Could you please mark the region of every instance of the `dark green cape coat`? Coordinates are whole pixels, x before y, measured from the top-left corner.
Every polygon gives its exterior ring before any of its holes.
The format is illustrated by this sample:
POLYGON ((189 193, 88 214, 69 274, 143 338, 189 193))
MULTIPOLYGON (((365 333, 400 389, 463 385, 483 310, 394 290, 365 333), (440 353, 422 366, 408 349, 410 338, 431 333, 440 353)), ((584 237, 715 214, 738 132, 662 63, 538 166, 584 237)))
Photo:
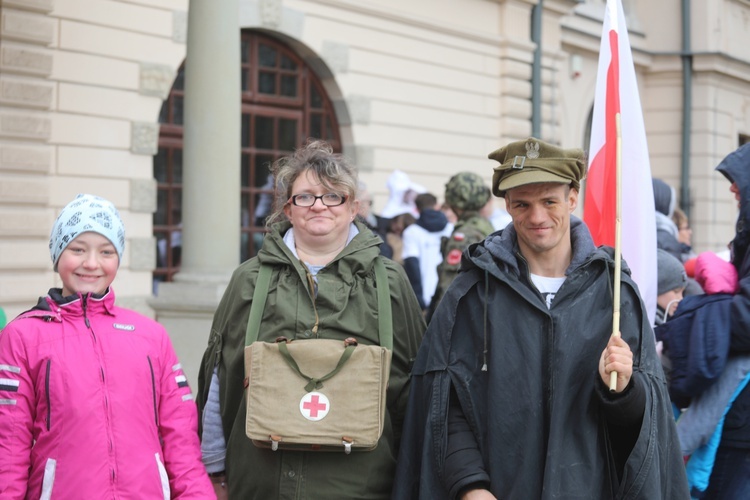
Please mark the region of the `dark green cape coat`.
POLYGON ((444 465, 447 446, 447 420, 449 396, 453 387, 481 452, 484 469, 478 476, 488 479, 492 493, 501 500, 553 499, 688 499, 687 484, 664 376, 656 353, 653 333, 636 287, 627 272, 622 272, 621 332, 634 353, 633 382, 645 387, 646 406, 640 427, 615 430, 604 417, 604 407, 619 401, 609 396, 598 374, 598 362, 612 331, 613 277, 614 264, 610 250, 595 248, 585 224, 572 217, 573 260, 549 310, 532 284, 517 245, 513 225, 465 251, 462 271, 449 288, 427 330, 413 372, 412 385, 393 498, 407 500, 448 498, 448 491, 456 485, 446 484, 444 465), (480 370, 486 361, 487 371, 480 370))

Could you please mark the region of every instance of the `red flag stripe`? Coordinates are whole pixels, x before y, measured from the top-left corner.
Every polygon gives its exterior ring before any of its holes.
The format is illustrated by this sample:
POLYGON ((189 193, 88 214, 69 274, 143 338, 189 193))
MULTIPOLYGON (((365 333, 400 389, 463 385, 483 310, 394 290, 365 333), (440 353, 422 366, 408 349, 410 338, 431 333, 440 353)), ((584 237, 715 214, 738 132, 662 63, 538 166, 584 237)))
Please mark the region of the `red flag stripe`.
POLYGON ((621 179, 622 211, 621 216, 622 254, 640 290, 650 318, 653 324, 656 307, 656 229, 651 176, 647 142, 636 77, 623 9, 620 0, 607 0, 600 49, 593 117, 590 141, 590 162, 585 186, 584 207, 584 219, 596 244, 614 246, 617 196, 617 115, 621 117, 621 179))

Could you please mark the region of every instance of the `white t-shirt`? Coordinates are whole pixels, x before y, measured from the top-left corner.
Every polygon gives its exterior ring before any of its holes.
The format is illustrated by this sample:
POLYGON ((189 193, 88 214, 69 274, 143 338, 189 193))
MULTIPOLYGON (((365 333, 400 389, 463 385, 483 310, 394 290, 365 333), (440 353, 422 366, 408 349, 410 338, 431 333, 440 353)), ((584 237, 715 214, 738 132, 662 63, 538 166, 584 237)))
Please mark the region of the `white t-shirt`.
POLYGON ((544 298, 548 309, 550 308, 555 295, 562 285, 566 278, 567 277, 546 277, 533 274, 530 274, 532 282, 544 298))

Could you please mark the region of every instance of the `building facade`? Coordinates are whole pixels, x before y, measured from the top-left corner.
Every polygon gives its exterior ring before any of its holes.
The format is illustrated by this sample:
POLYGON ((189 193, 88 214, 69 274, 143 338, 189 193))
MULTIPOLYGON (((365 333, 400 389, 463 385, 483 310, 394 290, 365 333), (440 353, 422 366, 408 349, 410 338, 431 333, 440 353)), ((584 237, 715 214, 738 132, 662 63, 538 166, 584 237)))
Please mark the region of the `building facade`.
MULTIPOLYGON (((156 317, 166 325, 188 370, 197 365, 207 337, 211 316, 231 272, 241 260, 253 255, 261 236, 269 163, 313 137, 324 137, 353 161, 374 197, 376 212, 386 204, 386 178, 397 168, 440 197, 447 179, 458 170, 472 170, 490 181, 493 163, 485 156, 504 143, 534 134, 567 147, 587 147, 605 0, 0 0, 0 304, 10 318, 34 304, 38 296, 60 283, 50 264, 47 242, 55 214, 80 191, 110 198, 121 211, 127 230, 126 252, 114 285, 120 303, 156 317)), ((721 250, 733 236, 736 207, 726 182, 712 168, 750 135, 750 18, 749 0, 659 2, 623 0, 639 83, 653 174, 674 186, 691 217, 695 250, 721 250)))

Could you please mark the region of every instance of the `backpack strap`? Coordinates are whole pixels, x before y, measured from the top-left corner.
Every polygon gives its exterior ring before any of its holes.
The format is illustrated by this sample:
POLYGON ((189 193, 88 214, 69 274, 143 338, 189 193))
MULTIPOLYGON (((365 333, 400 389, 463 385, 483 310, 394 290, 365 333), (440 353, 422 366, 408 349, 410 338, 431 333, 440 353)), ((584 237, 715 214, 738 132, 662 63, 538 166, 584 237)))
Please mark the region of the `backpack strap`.
MULTIPOLYGON (((375 260, 375 272, 378 302, 379 341, 381 346, 393 351, 393 325, 389 283, 384 263, 382 257, 378 256, 375 260)), ((260 324, 268 293, 272 268, 268 265, 261 264, 258 277, 253 294, 253 298, 246 331, 245 344, 247 346, 257 341, 260 324)))
POLYGON ((260 325, 268 293, 272 268, 268 265, 261 264, 253 295, 253 299, 248 320, 246 332, 245 345, 248 346, 257 340, 260 325))
POLYGON ((375 271, 378 301, 379 342, 381 346, 386 348, 391 351, 393 350, 393 326, 389 284, 385 267, 382 256, 378 255, 375 260, 375 271))

